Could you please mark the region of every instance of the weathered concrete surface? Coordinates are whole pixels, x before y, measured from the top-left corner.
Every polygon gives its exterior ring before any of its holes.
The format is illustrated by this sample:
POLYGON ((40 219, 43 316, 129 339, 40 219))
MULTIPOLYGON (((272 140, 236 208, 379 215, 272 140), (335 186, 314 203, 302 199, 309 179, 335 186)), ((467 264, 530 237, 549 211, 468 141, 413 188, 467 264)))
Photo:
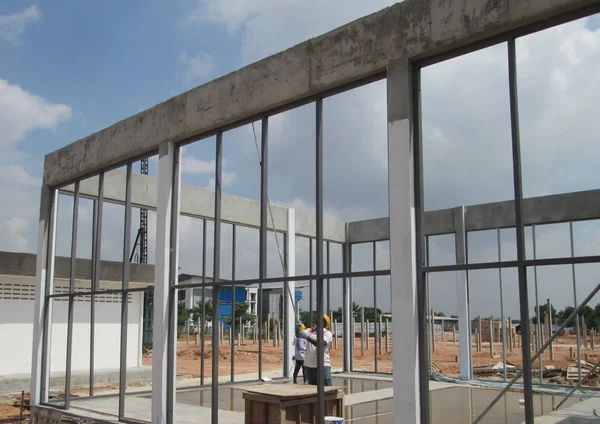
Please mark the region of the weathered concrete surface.
MULTIPOLYGON (((260 228, 260 201, 248 199, 223 193, 221 217, 223 222, 237 224, 256 228, 260 228)), ((214 191, 194 185, 182 184, 180 194, 180 214, 192 217, 214 219, 214 191)), ((136 206, 155 210, 157 206, 157 178, 150 176, 132 173, 132 204, 136 206)), ((104 181, 104 201, 125 204, 125 184, 126 172, 118 169, 105 173, 104 181)), ((296 211, 296 234, 300 236, 316 237, 316 219, 314 215, 306 212, 296 211)), ((344 242, 346 228, 345 223, 324 217, 324 239, 339 242, 344 242)), ((268 213, 267 226, 270 230, 275 227, 278 231, 287 231, 287 208, 273 203, 271 207, 275 226, 272 225, 271 216, 268 213)), ((98 176, 80 181, 80 196, 98 197, 98 176)), ((74 193, 74 184, 65 187, 60 191, 66 193, 74 193)))
MULTIPOLYGON (((36 273, 36 255, 27 253, 0 252, 0 275, 9 275, 35 277, 36 273)), ((131 282, 144 283, 153 283, 154 279, 154 265, 144 264, 130 263, 130 278, 131 282)), ((111 261, 101 261, 99 279, 102 281, 122 281, 122 263, 111 261)), ((54 275, 58 279, 70 279, 70 258, 62 257, 56 257, 54 275)), ((91 259, 76 259, 76 279, 81 280, 91 280, 92 275, 91 268, 91 259)))
POLYGON ((518 28, 591 5, 597 4, 597 0, 407 0, 298 45, 182 94, 145 111, 139 113, 47 155, 44 167, 44 185, 57 186, 143 155, 156 152, 161 141, 183 141, 274 109, 385 71, 391 60, 406 56, 412 59, 429 57, 518 28))
MULTIPOLYGON (((600 190, 584 191, 523 199, 524 221, 526 225, 536 225, 585 220, 600 219, 600 190)), ((485 230, 514 227, 515 223, 514 201, 505 201, 465 207, 465 231, 485 230)), ((383 240, 389 240, 389 218, 380 218, 372 220, 353 222, 348 225, 348 241, 355 243, 383 240)), ((424 212, 423 231, 425 236, 455 233, 454 212, 456 208, 424 212)))

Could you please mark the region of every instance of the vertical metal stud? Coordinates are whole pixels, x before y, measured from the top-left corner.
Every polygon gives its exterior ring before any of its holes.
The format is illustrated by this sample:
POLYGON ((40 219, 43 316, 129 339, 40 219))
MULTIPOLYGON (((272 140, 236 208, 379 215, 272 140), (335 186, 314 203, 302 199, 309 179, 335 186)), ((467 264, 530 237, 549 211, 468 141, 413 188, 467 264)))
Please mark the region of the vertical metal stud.
POLYGON ((262 118, 261 141, 261 192, 260 215, 259 252, 259 296, 259 317, 258 321, 259 333, 258 378, 262 380, 262 369, 263 333, 262 329, 264 317, 263 316, 263 285, 262 281, 267 277, 267 232, 268 200, 268 118, 262 118))
MULTIPOLYGON (((381 332, 381 328, 378 328, 378 324, 377 301, 377 277, 373 275, 373 290, 374 302, 373 300, 374 308, 374 366, 375 372, 378 372, 378 348, 380 347, 378 343, 378 337, 381 332)), ((375 272, 376 268, 376 262, 377 258, 376 253, 376 242, 372 242, 372 268, 375 272)), ((367 338, 370 329, 367 328, 367 338)))
MULTIPOLYGON (((504 294, 503 289, 502 268, 498 268, 499 282, 500 296, 501 318, 502 349, 503 353, 503 381, 507 381, 507 361, 506 332, 506 324, 504 310, 504 294)), ((500 262, 502 261, 501 248, 501 232, 499 228, 497 230, 498 260, 500 262)))
POLYGON ((219 372, 218 368, 219 358, 219 333, 220 329, 219 300, 220 261, 221 239, 221 206, 222 184, 222 132, 218 132, 216 142, 215 190, 214 229, 214 233, 213 280, 213 297, 212 342, 212 362, 211 385, 211 408, 212 424, 218 424, 218 402, 219 398, 218 387, 218 378, 219 372))
POLYGON ((71 394, 71 371, 72 359, 73 325, 75 283, 76 277, 77 243, 78 220, 79 204, 79 198, 80 182, 76 180, 74 190, 72 224, 70 268, 69 293, 68 304, 67 331, 67 347, 66 358, 65 381, 65 407, 67 410, 70 406, 71 394))
MULTIPOLYGON (((508 41, 509 94, 510 99, 511 127, 515 204, 515 211, 517 238, 517 251, 519 292, 521 323, 529 323, 527 277, 526 267, 522 261, 526 261, 524 224, 522 202, 523 197, 521 167, 521 155, 519 123, 517 77, 516 60, 516 52, 515 37, 510 37, 508 41)), ((523 325, 522 330, 522 358, 525 410, 525 423, 530 424, 534 423, 533 397, 531 368, 530 337, 528 325, 523 325)))
MULTIPOLYGON (((309 283, 309 321, 308 326, 311 327, 313 326, 313 308, 314 304, 313 289, 313 280, 314 279, 310 278, 309 283)), ((314 275, 313 258, 313 239, 309 237, 309 275, 314 275)))
POLYGON ((317 326, 317 392, 318 396, 316 422, 320 423, 324 421, 325 412, 324 391, 324 322, 323 317, 324 309, 323 258, 323 125, 322 121, 323 115, 323 101, 320 97, 316 102, 316 250, 316 280, 317 314, 316 318, 317 326))
POLYGON ((179 196, 181 179, 180 164, 181 149, 175 146, 173 157, 171 204, 170 238, 169 241, 170 246, 169 263, 168 322, 167 359, 168 366, 167 371, 167 421, 169 424, 175 422, 175 387, 177 336, 178 296, 178 289, 174 288, 178 282, 178 273, 179 269, 178 262, 179 230, 180 200, 179 196))
MULTIPOLYGON (((327 302, 326 313, 329 314, 331 313, 331 284, 330 279, 328 276, 327 281, 327 302)), ((326 240, 326 272, 329 276, 330 273, 330 242, 326 240)))
POLYGON ((230 381, 233 382, 235 381, 235 367, 234 363, 235 361, 234 357, 235 349, 235 327, 237 322, 236 319, 236 288, 235 284, 236 276, 236 226, 234 223, 232 226, 232 285, 232 309, 231 316, 232 320, 230 338, 230 350, 231 361, 230 370, 230 381))
POLYGON ((122 265, 122 280, 121 311, 120 356, 119 385, 119 408, 118 413, 119 419, 123 419, 125 415, 126 374, 127 372, 127 345, 128 323, 128 292, 130 280, 130 267, 129 256, 131 249, 131 219, 132 212, 131 195, 132 163, 127 164, 126 179, 125 211, 124 218, 124 235, 122 265))
POLYGON ((206 310, 206 294, 205 290, 206 278, 206 253, 207 239, 206 235, 207 225, 206 219, 203 219, 203 226, 202 249, 202 285, 201 293, 202 299, 202 316, 201 343, 201 385, 203 386, 205 382, 205 360, 204 356, 205 348, 205 336, 204 332, 206 327, 206 322, 205 318, 206 310))
POLYGON ((100 272, 101 262, 102 229, 103 217, 104 191, 104 185, 105 173, 100 173, 98 183, 98 193, 95 218, 95 226, 93 230, 95 235, 92 260, 93 264, 92 283, 92 292, 90 300, 90 360, 89 393, 90 397, 94 395, 95 354, 95 308, 96 310, 95 294, 99 289, 100 272))
MULTIPOLYGON (((418 334, 419 392, 421 424, 430 424, 431 418, 429 384, 429 371, 428 362, 432 360, 432 352, 428 356, 428 336, 427 315, 429 311, 429 284, 428 275, 423 270, 424 260, 429 261, 428 239, 424 239, 423 232, 424 195, 423 162, 421 82, 421 69, 409 64, 412 75, 412 101, 413 105, 412 114, 413 123, 414 153, 413 161, 414 167, 414 191, 415 225, 417 245, 415 250, 416 254, 416 259, 418 334)), ((430 322, 433 326, 433 317, 430 322)))
MULTIPOLYGON (((581 361, 581 342, 580 317, 579 313, 576 317, 576 325, 575 323, 577 337, 576 338, 577 363, 578 373, 578 381, 581 381, 582 376, 581 361)), ((574 304, 574 308, 577 308, 578 305, 577 300, 576 277, 576 273, 575 264, 571 264, 572 275, 573 289, 574 304)), ((573 223, 571 220, 569 223, 570 241, 570 252, 571 258, 575 258, 574 245, 573 223)))
MULTIPOLYGON (((533 266, 534 278, 535 302, 535 307, 537 319, 535 335, 536 335, 536 350, 540 349, 543 344, 543 340, 542 335, 540 331, 542 327, 541 322, 541 318, 539 300, 538 282, 537 273, 537 266, 533 266)), ((535 225, 532 225, 532 232, 533 254, 533 260, 537 259, 537 249, 535 225)), ((543 355, 539 357, 539 383, 543 385, 543 355)))

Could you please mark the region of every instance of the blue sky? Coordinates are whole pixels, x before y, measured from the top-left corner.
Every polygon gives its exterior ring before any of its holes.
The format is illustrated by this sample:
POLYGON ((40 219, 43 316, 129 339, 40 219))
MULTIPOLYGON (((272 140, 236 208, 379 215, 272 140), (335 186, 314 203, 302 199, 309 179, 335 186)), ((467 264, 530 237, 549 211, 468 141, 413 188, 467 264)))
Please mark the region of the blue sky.
MULTIPOLYGON (((295 0, 280 1, 201 0, 102 2, 36 2, 5 0, 0 6, 0 250, 35 252, 39 195, 44 155, 193 87, 317 35, 390 5, 393 1, 332 0, 325 3, 295 0)), ((592 17, 517 40, 525 196, 534 196, 599 188, 597 174, 600 163, 600 122, 597 118, 600 78, 600 18, 592 17)), ((426 208, 435 209, 512 199, 512 174, 508 120, 506 46, 500 45, 424 69, 423 74, 423 101, 426 208)), ((387 216, 386 89, 384 80, 324 101, 325 167, 325 211, 328 216, 347 221, 387 216)), ((310 212, 314 204, 314 105, 307 105, 270 119, 270 168, 269 195, 272 201, 310 212)), ((259 168, 251 125, 224 134, 225 191, 256 200, 259 195, 259 168)), ((214 167, 214 139, 185 147, 182 181, 210 188, 214 167)), ((107 234, 107 259, 118 259, 122 218, 117 207, 107 234)), ((195 271, 199 223, 188 223, 189 237, 181 240, 191 254, 181 261, 195 271)), ((437 309, 451 312, 456 307, 447 301, 454 279, 441 277, 437 309)), ((583 244, 593 247, 600 243, 600 229, 591 224, 578 230, 583 244)), ((63 253, 69 252, 68 202, 58 241, 63 253)), ((432 252, 444 260, 452 256, 452 243, 434 239, 432 252)), ((547 245, 562 245, 562 227, 541 236, 547 245)), ((476 249, 493 254, 495 248, 493 238, 482 238, 476 249)), ((253 257, 245 270, 253 276, 257 264, 253 257)), ((497 283, 488 275, 481 283, 493 288, 497 283)), ((249 251, 255 249, 254 235, 248 234, 249 251)), ((507 252, 514 248, 514 240, 505 238, 507 252)), ((151 161, 151 175, 156 173, 156 163, 151 161)), ((305 259, 297 267, 306 267, 305 259)))

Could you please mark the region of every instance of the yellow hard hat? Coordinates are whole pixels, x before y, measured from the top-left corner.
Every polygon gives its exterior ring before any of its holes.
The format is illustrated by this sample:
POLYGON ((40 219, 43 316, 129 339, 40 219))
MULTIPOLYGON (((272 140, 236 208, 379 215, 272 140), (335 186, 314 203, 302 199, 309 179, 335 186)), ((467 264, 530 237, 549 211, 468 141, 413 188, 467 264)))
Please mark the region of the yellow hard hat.
POLYGON ((325 328, 329 328, 331 323, 329 316, 325 314, 323 314, 323 317, 326 323, 326 324, 325 328))
POLYGON ((304 331, 306 328, 304 324, 302 323, 300 326, 300 331, 304 331))

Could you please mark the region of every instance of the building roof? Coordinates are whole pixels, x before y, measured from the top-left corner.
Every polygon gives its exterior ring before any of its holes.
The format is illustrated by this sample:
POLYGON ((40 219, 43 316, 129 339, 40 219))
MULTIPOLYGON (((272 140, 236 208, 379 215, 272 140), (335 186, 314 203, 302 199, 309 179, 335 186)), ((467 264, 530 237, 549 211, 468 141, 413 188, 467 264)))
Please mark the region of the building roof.
MULTIPOLYGON (((8 252, 0 252, 0 275, 8 275, 32 277, 36 276, 36 254, 8 252)), ((136 282, 154 284, 154 265, 146 264, 130 263, 130 282, 136 282)), ((102 281, 122 281, 122 263, 114 261, 101 261, 99 279, 102 281)), ((76 261, 76 279, 83 280, 91 280, 92 272, 91 266, 93 262, 89 259, 78 258, 76 261)), ((54 273, 55 278, 66 279, 70 278, 70 266, 71 262, 70 258, 64 257, 56 257, 54 273)))

